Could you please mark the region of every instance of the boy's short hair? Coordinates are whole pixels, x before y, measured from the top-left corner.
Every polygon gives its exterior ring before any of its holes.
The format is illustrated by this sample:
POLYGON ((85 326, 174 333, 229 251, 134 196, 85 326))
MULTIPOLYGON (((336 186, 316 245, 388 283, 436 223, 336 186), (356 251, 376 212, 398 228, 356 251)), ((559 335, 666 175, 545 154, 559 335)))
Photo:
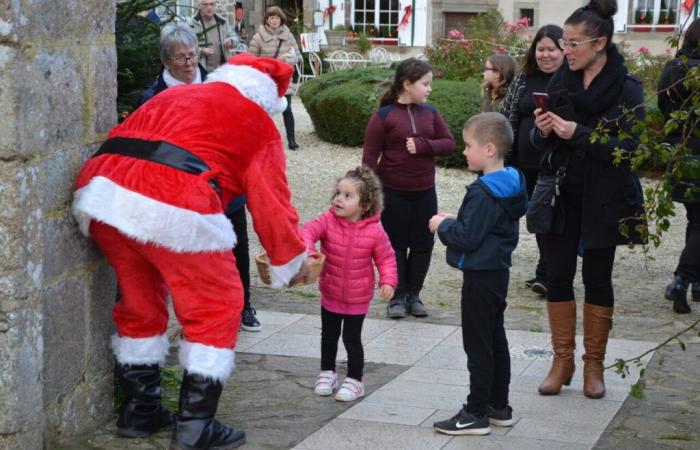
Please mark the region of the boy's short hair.
POLYGON ((480 145, 485 145, 491 143, 496 147, 497 155, 500 159, 504 159, 513 144, 514 137, 511 124, 505 116, 496 112, 481 113, 471 117, 464 125, 463 131, 466 132, 472 129, 479 130, 474 133, 474 137, 480 145))

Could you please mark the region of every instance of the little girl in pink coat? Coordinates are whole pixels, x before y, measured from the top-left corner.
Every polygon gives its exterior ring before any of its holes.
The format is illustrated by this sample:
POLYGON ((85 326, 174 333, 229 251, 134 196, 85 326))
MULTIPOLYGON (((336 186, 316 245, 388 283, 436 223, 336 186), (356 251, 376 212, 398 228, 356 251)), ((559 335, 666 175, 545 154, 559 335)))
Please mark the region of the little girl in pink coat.
POLYGON ((375 274, 372 262, 376 265, 379 273, 380 296, 384 299, 390 299, 398 282, 395 255, 388 237, 380 222, 383 199, 381 183, 372 170, 364 166, 350 171, 338 180, 329 210, 304 225, 301 232, 310 254, 315 254, 315 241, 321 241, 321 252, 327 257, 320 276, 322 336, 321 343, 321 371, 315 384, 315 393, 322 396, 331 396, 338 383, 335 369, 338 341, 342 331, 343 342, 348 354, 348 374, 334 398, 339 401, 353 401, 364 395, 363 373, 364 357, 361 335, 363 322, 374 294, 375 274))

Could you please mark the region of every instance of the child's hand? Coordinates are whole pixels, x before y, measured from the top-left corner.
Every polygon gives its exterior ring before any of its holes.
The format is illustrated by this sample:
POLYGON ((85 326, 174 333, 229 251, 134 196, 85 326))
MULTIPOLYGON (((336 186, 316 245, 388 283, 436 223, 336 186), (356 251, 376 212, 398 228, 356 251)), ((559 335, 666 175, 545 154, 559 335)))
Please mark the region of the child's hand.
POLYGON ((407 137, 406 139, 406 143, 407 151, 411 154, 416 154, 416 146, 413 137, 407 137))
POLYGON ((452 213, 440 212, 438 212, 437 215, 445 218, 456 219, 457 217, 457 215, 452 213))
POLYGON ((448 217, 441 215, 437 214, 432 217, 429 221, 429 229, 431 233, 435 233, 442 221, 446 219, 448 217))
POLYGON ((384 284, 386 285, 380 285, 380 294, 383 299, 388 300, 392 298, 394 294, 394 289, 392 286, 384 284))

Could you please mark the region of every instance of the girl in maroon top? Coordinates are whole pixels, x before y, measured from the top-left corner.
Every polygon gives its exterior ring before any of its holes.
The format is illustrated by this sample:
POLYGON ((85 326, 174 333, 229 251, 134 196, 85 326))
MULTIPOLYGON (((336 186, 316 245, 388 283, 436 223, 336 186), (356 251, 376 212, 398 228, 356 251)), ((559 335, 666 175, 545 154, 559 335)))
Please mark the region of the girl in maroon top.
POLYGON ((366 130, 362 163, 376 171, 384 186, 385 206, 381 219, 396 255, 399 282, 394 295, 388 307, 388 316, 392 318, 404 318, 407 311, 417 317, 427 316, 427 312, 419 296, 430 262, 434 239, 428 228, 428 221, 437 211, 437 197, 435 189, 435 156, 448 154, 454 150, 455 141, 444 120, 434 107, 425 104, 431 92, 433 75, 431 66, 425 61, 411 58, 402 62, 397 68, 394 81, 390 89, 382 98, 380 109, 371 117, 366 130))

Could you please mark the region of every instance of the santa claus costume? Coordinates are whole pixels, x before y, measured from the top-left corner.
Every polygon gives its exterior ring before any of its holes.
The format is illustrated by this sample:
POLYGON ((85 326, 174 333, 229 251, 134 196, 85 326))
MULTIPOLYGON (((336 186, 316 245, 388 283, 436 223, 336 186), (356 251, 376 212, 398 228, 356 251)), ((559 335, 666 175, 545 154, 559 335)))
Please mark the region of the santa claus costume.
POLYGON ((84 235, 93 237, 115 270, 121 295, 112 312, 117 331, 111 341, 118 365, 116 372, 126 398, 117 423, 120 436, 146 436, 176 421, 171 448, 231 448, 245 443, 245 434, 213 420, 222 386, 234 367, 234 351, 244 297, 231 250, 237 241, 223 209, 232 197, 246 194, 255 230, 270 259, 270 271, 274 287, 285 286, 306 265, 305 245, 298 232, 298 215, 291 205, 282 140, 270 115, 285 110, 284 95, 291 80, 292 67, 278 61, 240 53, 208 76, 206 83, 175 86, 159 93, 112 130, 100 150, 82 166, 75 186, 73 212, 84 235), (180 407, 176 418, 160 404, 160 367, 169 348, 166 333, 168 314, 166 295, 170 292, 175 313, 183 329, 179 359, 185 371, 180 394, 180 407))

